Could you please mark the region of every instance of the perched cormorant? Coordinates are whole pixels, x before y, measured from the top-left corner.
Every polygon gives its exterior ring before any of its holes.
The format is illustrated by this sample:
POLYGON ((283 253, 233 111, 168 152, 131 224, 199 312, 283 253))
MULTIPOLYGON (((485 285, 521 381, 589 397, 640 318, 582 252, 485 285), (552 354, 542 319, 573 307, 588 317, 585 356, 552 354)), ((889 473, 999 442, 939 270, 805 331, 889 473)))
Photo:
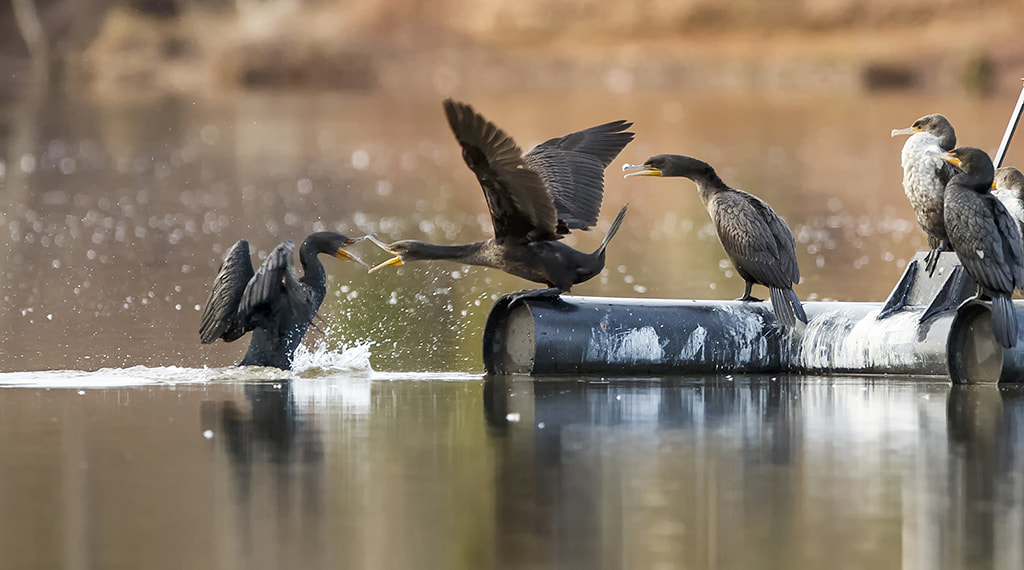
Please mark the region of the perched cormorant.
POLYGON ((495 268, 528 280, 546 284, 548 288, 521 291, 516 297, 558 295, 598 274, 604 268, 606 247, 619 228, 627 208, 622 207, 600 245, 593 253, 580 252, 558 241, 572 229, 587 229, 596 224, 603 199, 604 170, 634 136, 632 132, 623 132, 633 124, 621 120, 589 128, 541 143, 525 155, 510 136, 478 113, 469 105, 448 99, 442 103, 450 126, 462 149, 463 159, 476 176, 483 190, 494 228, 494 238, 465 245, 436 245, 414 240, 404 240, 380 246, 396 256, 370 270, 420 260, 444 260, 495 268))
POLYGON ((294 264, 294 241, 284 241, 272 251, 258 270, 254 272, 247 240, 241 239, 228 250, 213 286, 202 317, 200 337, 203 344, 210 344, 220 338, 230 343, 252 330, 253 334, 247 353, 239 365, 271 366, 290 370, 293 353, 300 343, 326 295, 326 276, 324 268, 317 256, 322 253, 367 265, 343 249, 363 238, 351 239, 337 232, 316 232, 306 237, 299 250, 299 259, 305 274, 300 278, 294 264))
POLYGON ((806 323, 807 317, 793 287, 800 279, 793 235, 787 225, 765 201, 744 191, 731 188, 724 183, 709 164, 691 157, 663 154, 650 158, 641 165, 624 165, 623 170, 636 170, 624 176, 686 177, 694 182, 713 222, 722 245, 737 271, 745 282, 745 291, 741 301, 761 301, 751 296, 752 285, 759 284, 768 287, 772 304, 777 320, 786 327, 794 327, 797 320, 806 323))
POLYGON ((989 296, 992 301, 992 322, 994 337, 1006 349, 1016 345, 1018 333, 1018 325, 1011 297, 1015 289, 1024 286, 1024 251, 1019 230, 1013 218, 1002 204, 990 191, 994 175, 994 166, 987 154, 978 148, 962 147, 938 156, 963 170, 950 180, 945 189, 944 221, 949 240, 963 267, 979 286, 978 296, 989 296))
POLYGON ((939 154, 953 150, 956 145, 956 134, 951 124, 942 114, 931 114, 919 118, 908 128, 892 130, 891 136, 910 135, 901 151, 901 164, 904 172, 903 185, 906 194, 915 212, 916 219, 928 238, 930 251, 926 259, 926 269, 930 275, 934 272, 940 252, 950 250, 943 218, 943 197, 947 182, 957 173, 957 169, 949 163, 936 158, 933 154, 939 154))
POLYGON ((992 193, 997 197, 1017 223, 1019 230, 1024 237, 1024 175, 1016 167, 999 167, 995 173, 992 193))

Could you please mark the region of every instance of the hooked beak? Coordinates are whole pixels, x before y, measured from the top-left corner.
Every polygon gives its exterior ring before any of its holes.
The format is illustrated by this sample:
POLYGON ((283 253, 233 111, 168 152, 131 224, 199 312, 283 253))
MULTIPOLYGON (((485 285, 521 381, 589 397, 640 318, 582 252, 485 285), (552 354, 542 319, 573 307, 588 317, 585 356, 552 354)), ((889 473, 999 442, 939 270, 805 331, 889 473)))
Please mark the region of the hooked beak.
POLYGON ((927 152, 926 154, 933 157, 938 158, 947 162, 961 169, 961 163, 960 159, 953 155, 949 153, 943 153, 927 152))
POLYGON ((891 132, 891 139, 897 136, 906 135, 912 135, 918 132, 922 132, 920 128, 911 126, 906 128, 900 129, 893 129, 891 132))
POLYGON ((399 266, 404 264, 400 256, 396 256, 372 268, 367 272, 372 273, 378 270, 387 266, 394 265, 399 266))
POLYGON ((662 176, 661 170, 649 165, 631 165, 627 163, 622 166, 622 171, 625 172, 624 178, 635 176, 654 176, 658 177, 662 176))

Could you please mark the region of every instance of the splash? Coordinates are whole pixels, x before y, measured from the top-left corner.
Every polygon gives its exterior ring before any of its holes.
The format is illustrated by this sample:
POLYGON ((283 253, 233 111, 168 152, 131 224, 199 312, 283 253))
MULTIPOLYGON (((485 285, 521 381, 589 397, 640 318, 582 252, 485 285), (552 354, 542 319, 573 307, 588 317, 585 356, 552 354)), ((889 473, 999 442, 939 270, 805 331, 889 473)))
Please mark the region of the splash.
POLYGON ((370 348, 374 343, 370 341, 362 341, 350 347, 343 348, 339 351, 328 348, 327 343, 321 339, 310 348, 303 344, 299 346, 293 358, 292 373, 304 376, 314 376, 330 374, 341 372, 362 372, 369 373, 373 372, 370 362, 371 353, 370 348))

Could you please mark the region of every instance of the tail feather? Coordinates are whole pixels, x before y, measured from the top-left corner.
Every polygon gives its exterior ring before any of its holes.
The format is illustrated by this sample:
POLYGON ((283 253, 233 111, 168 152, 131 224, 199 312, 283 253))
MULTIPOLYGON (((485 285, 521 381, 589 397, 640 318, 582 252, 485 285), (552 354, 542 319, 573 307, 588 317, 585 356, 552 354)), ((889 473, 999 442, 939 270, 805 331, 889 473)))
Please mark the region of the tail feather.
POLYGON ((1004 296, 994 296, 992 302, 992 323, 993 333, 997 341, 1005 348, 1011 348, 1016 345, 1018 333, 1018 324, 1015 309, 1010 295, 1004 296))
POLYGON ((806 324, 807 322, 807 317, 802 305, 795 292, 792 288, 784 289, 773 287, 769 287, 770 298, 776 318, 781 325, 790 328, 795 327, 797 320, 806 324))
POLYGON ((628 203, 622 207, 613 221, 601 244, 594 253, 596 255, 602 255, 611 240, 617 232, 622 223, 628 207, 628 203))

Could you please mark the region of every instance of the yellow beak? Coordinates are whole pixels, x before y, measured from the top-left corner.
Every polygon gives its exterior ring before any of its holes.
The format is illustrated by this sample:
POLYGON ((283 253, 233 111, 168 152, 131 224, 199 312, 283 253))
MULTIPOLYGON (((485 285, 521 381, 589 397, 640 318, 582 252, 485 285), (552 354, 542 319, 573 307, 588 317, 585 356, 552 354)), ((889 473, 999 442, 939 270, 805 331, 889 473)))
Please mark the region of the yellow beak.
POLYGON ((394 265, 398 266, 403 265, 401 257, 395 255, 395 257, 384 262, 368 270, 370 274, 382 268, 387 266, 394 265))

